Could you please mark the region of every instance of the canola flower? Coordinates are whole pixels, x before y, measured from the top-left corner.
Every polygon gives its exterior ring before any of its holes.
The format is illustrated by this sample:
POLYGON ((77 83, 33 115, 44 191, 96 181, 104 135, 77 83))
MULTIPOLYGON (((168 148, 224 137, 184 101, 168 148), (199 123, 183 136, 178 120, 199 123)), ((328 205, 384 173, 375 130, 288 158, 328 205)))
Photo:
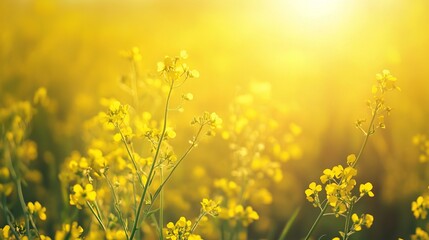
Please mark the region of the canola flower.
MULTIPOLYGON (((64 187, 71 189, 69 196, 69 203, 81 210, 93 215, 99 226, 91 225, 91 232, 87 237, 96 238, 102 236, 108 239, 139 239, 153 231, 157 234, 159 239, 164 239, 164 187, 180 164, 198 144, 201 137, 215 135, 216 130, 222 127, 222 119, 215 113, 205 112, 200 116, 192 118, 191 125, 195 127, 196 131, 189 141, 189 146, 181 155, 177 154, 170 142, 177 134, 169 117, 174 108, 170 107, 175 90, 188 80, 199 76, 198 71, 192 69, 184 62, 188 57, 186 52, 182 51, 179 56, 172 57, 166 56, 162 62, 158 63, 158 78, 141 78, 137 68, 141 57, 140 51, 134 47, 131 51, 122 52, 123 56, 131 62, 131 73, 124 76, 121 80, 121 86, 132 96, 132 103, 128 104, 124 101, 113 99, 102 99, 101 103, 107 110, 99 113, 93 118, 87 121, 86 126, 92 134, 87 136, 88 142, 86 153, 75 152, 65 161, 63 170, 59 176, 64 187)), ((207 200, 205 204, 206 210, 203 215, 216 215, 216 203, 207 200)), ((188 101, 193 99, 192 92, 181 95, 181 100, 188 101)))
MULTIPOLYGON (((179 56, 167 57, 157 65, 158 75, 155 79, 142 79, 137 70, 137 64, 142 58, 139 48, 134 48, 121 54, 132 63, 132 71, 127 78, 121 79, 121 86, 129 92, 133 101, 129 105, 126 100, 103 99, 99 102, 106 109, 87 121, 83 135, 87 145, 82 152, 73 151, 65 161, 59 177, 65 191, 65 199, 71 207, 70 212, 77 211, 79 216, 72 214, 55 233, 55 239, 142 239, 146 238, 173 239, 202 239, 205 233, 196 228, 209 220, 208 216, 217 218, 213 223, 219 226, 222 236, 234 239, 246 238, 246 229, 254 222, 265 217, 259 206, 272 204, 273 194, 268 190, 271 183, 278 183, 283 179, 282 165, 292 159, 300 159, 301 151, 296 141, 302 131, 296 123, 289 123, 287 131, 279 131, 282 121, 264 113, 265 109, 274 110, 278 114, 282 112, 278 105, 270 105, 270 85, 266 83, 252 83, 249 87, 249 92, 238 95, 231 106, 231 115, 224 121, 215 112, 205 112, 193 118, 191 123, 196 129, 195 133, 189 140, 188 148, 181 154, 176 153, 171 141, 177 137, 175 124, 169 117, 172 111, 182 112, 184 107, 170 108, 170 99, 174 98, 174 91, 188 80, 199 76, 198 71, 190 69, 185 62, 189 55, 182 51, 179 56), (164 188, 179 165, 198 144, 202 136, 213 136, 221 129, 221 137, 228 143, 232 153, 231 158, 233 163, 231 175, 214 181, 213 199, 202 198, 200 213, 194 220, 182 216, 175 222, 164 223, 164 199, 169 192, 164 193, 164 188), (93 215, 81 224, 76 221, 86 215, 93 215), (157 100, 146 101, 154 96, 157 100), (156 106, 157 111, 151 111, 156 106)), ((47 210, 39 201, 25 202, 22 187, 24 174, 39 155, 36 143, 28 138, 31 121, 38 107, 48 107, 50 102, 45 88, 37 90, 32 102, 21 102, 0 111, 0 118, 6 127, 1 129, 3 136, 0 143, 2 156, 0 168, 0 196, 6 199, 16 194, 22 209, 22 218, 15 218, 8 207, 2 203, 1 208, 6 211, 7 224, 0 228, 0 239, 51 239, 35 224, 47 220, 47 210), (2 162, 12 159, 20 160, 11 164, 2 162)), ((373 116, 367 128, 364 120, 357 120, 356 125, 365 135, 365 142, 358 154, 347 155, 346 165, 339 165, 324 170, 319 182, 311 182, 305 192, 307 200, 322 211, 320 216, 331 214, 345 219, 345 227, 334 240, 347 239, 353 234, 373 225, 374 217, 370 214, 360 214, 353 211, 354 205, 363 197, 374 197, 373 186, 370 182, 358 184, 356 178, 358 171, 356 166, 369 136, 386 127, 385 118, 392 108, 385 106, 384 93, 394 90, 399 90, 394 77, 386 70, 376 76, 377 83, 373 88, 374 100, 367 102, 373 116)), ((426 196, 420 196, 412 204, 412 211, 416 218, 426 219, 429 204, 426 196)), ((427 232, 418 227, 411 239, 427 239, 427 232)), ((420 137, 414 142, 421 145, 422 155, 427 154, 425 137, 420 137)), ((195 98, 191 92, 180 95, 182 101, 190 101, 195 98)))
POLYGON ((37 158, 37 144, 28 138, 30 132, 33 119, 36 113, 44 107, 49 107, 50 100, 48 96, 46 88, 39 88, 34 95, 33 102, 29 101, 19 101, 6 107, 0 108, 0 117, 1 127, 0 132, 1 136, 0 141, 0 152, 1 156, 0 161, 0 208, 5 219, 6 225, 1 228, 1 235, 2 239, 52 239, 45 235, 38 229, 37 222, 37 218, 44 222, 47 218, 47 209, 37 201, 33 202, 26 202, 24 191, 27 181, 34 181, 31 177, 31 173, 39 173, 30 169, 31 162, 37 158), (13 197, 21 210, 13 210, 7 200, 13 197), (16 218, 11 212, 17 211, 21 214, 21 218, 16 218))
POLYGON ((34 202, 28 202, 27 206, 30 214, 37 214, 40 219, 40 220, 45 221, 47 217, 46 214, 46 208, 41 205, 38 201, 34 202))
POLYGON ((376 84, 372 86, 373 100, 368 100, 367 105, 371 112, 371 119, 368 126, 364 128, 365 119, 356 120, 356 127, 362 131, 364 135, 364 141, 357 155, 353 154, 348 155, 346 159, 346 166, 338 165, 330 169, 325 169, 320 179, 321 185, 315 182, 309 183, 309 188, 305 190, 305 194, 308 201, 315 207, 320 209, 320 213, 304 239, 309 239, 313 231, 323 216, 331 215, 344 218, 344 228, 339 233, 340 237, 334 237, 335 240, 347 240, 355 233, 362 230, 362 227, 370 228, 375 218, 370 214, 358 214, 354 212, 354 208, 360 199, 365 196, 374 197, 373 189, 373 185, 369 182, 359 185, 359 193, 354 193, 354 190, 357 185, 356 177, 358 172, 356 166, 367 144, 369 137, 375 133, 377 129, 384 129, 386 126, 384 120, 386 115, 390 114, 391 108, 385 104, 385 93, 391 91, 400 89, 397 85, 397 79, 387 70, 383 70, 381 74, 376 74, 376 84))
POLYGON ((96 193, 93 188, 93 185, 89 184, 86 184, 85 187, 84 187, 79 184, 77 184, 73 186, 73 194, 70 194, 70 205, 75 205, 78 209, 82 209, 82 205, 83 206, 87 204, 87 202, 91 202, 96 200, 96 193))
POLYGON ((165 228, 166 234, 166 239, 177 240, 202 240, 201 236, 196 234, 192 234, 191 232, 192 226, 192 222, 184 217, 180 217, 180 218, 176 223, 170 222, 167 225, 166 230, 165 228))
POLYGON ((221 220, 217 223, 220 233, 220 237, 227 239, 245 238, 248 226, 261 218, 257 210, 262 205, 270 205, 273 201, 272 193, 268 189, 271 183, 278 183, 284 178, 281 166, 290 160, 301 158, 301 150, 296 141, 301 133, 301 129, 296 123, 290 123, 287 131, 280 130, 281 126, 280 121, 287 121, 285 113, 281 107, 271 99, 271 85, 266 82, 251 82, 245 91, 239 93, 229 106, 230 112, 225 121, 225 127, 222 133, 222 137, 228 144, 231 153, 231 176, 215 179, 214 184, 214 196, 221 200, 221 212, 219 216, 221 220))
POLYGON ((84 231, 82 227, 78 225, 78 223, 74 221, 70 224, 62 224, 62 229, 57 231, 55 235, 55 240, 63 240, 67 239, 74 240, 78 240, 82 239, 81 236, 83 232, 84 231))
MULTIPOLYGON (((427 191, 417 197, 416 200, 411 202, 411 211, 417 220, 425 221, 427 219, 429 207, 429 195, 427 191)), ((427 160, 429 156, 429 141, 426 135, 422 134, 418 134, 413 137, 412 142, 417 148, 419 152, 419 157, 418 159, 421 164, 426 164, 427 160)), ((411 237, 412 240, 425 240, 429 239, 429 230, 427 226, 423 227, 416 227, 415 232, 411 237)))

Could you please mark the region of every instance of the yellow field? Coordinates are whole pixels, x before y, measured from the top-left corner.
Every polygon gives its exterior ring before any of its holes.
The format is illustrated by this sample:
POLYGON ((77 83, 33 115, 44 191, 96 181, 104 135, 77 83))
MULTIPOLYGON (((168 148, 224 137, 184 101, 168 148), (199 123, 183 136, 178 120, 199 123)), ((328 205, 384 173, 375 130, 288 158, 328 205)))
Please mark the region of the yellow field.
POLYGON ((429 2, 424 0, 408 1, 273 0, 265 1, 129 0, 125 1, 1 0, 0 8, 0 239, 201 239, 305 239, 370 239, 429 239, 426 215, 429 208, 429 126, 429 66, 429 2), (291 227, 281 235, 289 220, 291 227))

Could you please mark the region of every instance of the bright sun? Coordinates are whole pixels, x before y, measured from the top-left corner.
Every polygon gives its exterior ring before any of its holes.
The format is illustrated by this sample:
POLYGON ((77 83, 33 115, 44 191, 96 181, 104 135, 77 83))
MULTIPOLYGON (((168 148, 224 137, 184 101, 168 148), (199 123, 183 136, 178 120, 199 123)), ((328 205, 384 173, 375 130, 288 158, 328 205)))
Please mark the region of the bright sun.
POLYGON ((345 2, 341 0, 298 0, 296 1, 291 1, 290 5, 294 10, 295 14, 308 19, 317 19, 330 18, 340 14, 341 5, 345 2))

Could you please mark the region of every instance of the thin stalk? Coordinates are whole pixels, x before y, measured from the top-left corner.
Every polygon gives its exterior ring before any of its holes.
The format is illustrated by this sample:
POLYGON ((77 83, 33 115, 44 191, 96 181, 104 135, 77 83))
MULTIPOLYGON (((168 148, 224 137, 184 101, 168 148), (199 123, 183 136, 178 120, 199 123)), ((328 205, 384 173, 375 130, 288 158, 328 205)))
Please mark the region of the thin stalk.
POLYGON ((134 214, 136 214, 137 206, 137 199, 136 190, 137 192, 136 188, 135 179, 133 176, 132 180, 133 190, 133 206, 134 214))
POLYGON ((30 224, 31 224, 36 233, 37 237, 41 238, 40 237, 40 234, 38 229, 36 225, 32 216, 30 214, 29 216, 30 224))
POLYGON ((15 182, 17 186, 18 197, 25 217, 26 232, 27 236, 30 240, 33 239, 30 234, 30 222, 29 218, 30 218, 28 210, 26 206, 22 191, 22 185, 20 179, 15 180, 15 182))
POLYGON ((106 175, 103 176, 106 178, 106 179, 111 190, 114 201, 114 207, 116 211, 119 218, 121 224, 123 228, 126 235, 126 239, 129 239, 128 230, 125 224, 124 220, 122 216, 122 213, 119 207, 119 203, 116 191, 115 190, 113 185, 106 175))
POLYGON ((138 207, 137 212, 133 226, 130 237, 131 240, 133 239, 136 232, 140 217, 143 204, 145 200, 146 194, 150 185, 150 180, 152 177, 156 163, 156 161, 159 155, 161 147, 162 142, 166 132, 168 115, 169 104, 174 84, 174 82, 172 82, 169 89, 168 93, 165 107, 164 112, 164 122, 162 131, 159 140, 158 144, 150 170, 148 176, 148 181, 144 187, 143 191, 138 207))
POLYGON ((226 239, 225 236, 225 225, 224 221, 222 221, 221 226, 221 231, 220 229, 221 233, 221 240, 225 240, 226 239))
POLYGON ((202 218, 206 215, 206 212, 202 212, 204 213, 201 213, 192 227, 190 231, 191 234, 194 232, 202 218))
POLYGON ((134 157, 134 151, 132 151, 128 145, 127 141, 122 131, 119 126, 120 125, 115 125, 119 132, 121 136, 123 142, 126 148, 128 154, 132 162, 137 174, 139 178, 139 182, 142 187, 143 187, 143 184, 141 182, 142 178, 141 176, 134 157))
POLYGON ((33 239, 30 234, 30 219, 29 221, 30 216, 25 202, 22 190, 21 178, 15 170, 9 148, 6 148, 6 152, 5 154, 9 160, 10 164, 10 171, 15 184, 17 187, 17 191, 20 204, 25 217, 25 220, 26 234, 29 239, 29 240, 33 239))
POLYGON ((90 209, 92 213, 95 217, 97 220, 99 224, 102 228, 104 232, 106 232, 106 228, 104 224, 103 223, 102 219, 100 217, 96 212, 91 204, 87 201, 86 200, 87 205, 90 209))
POLYGON ((232 240, 237 239, 234 237, 238 234, 239 235, 241 231, 241 224, 237 224, 234 228, 234 229, 231 235, 230 236, 230 240, 232 240))
POLYGON ((201 125, 199 129, 195 138, 195 140, 182 156, 177 162, 169 173, 165 179, 161 184, 156 191, 153 196, 152 201, 146 212, 149 212, 151 209, 155 200, 156 200, 160 193, 162 189, 167 182, 171 177, 173 173, 180 164, 186 157, 191 151, 195 146, 199 135, 200 135, 204 126, 205 125, 201 125))
MULTIPOLYGON (((162 228, 164 225, 163 226, 164 216, 164 190, 165 189, 161 188, 160 195, 160 207, 159 216, 159 220, 160 232, 159 230, 160 239, 163 239, 163 233, 162 228)), ((162 184, 164 176, 164 170, 162 165, 161 164, 160 171, 160 178, 162 184)))
POLYGON ((350 209, 348 211, 345 223, 344 229, 344 233, 343 240, 347 240, 349 235, 348 235, 350 223, 351 216, 353 207, 353 203, 351 203, 350 209))
POLYGON ((312 226, 307 234, 305 238, 305 240, 308 240, 310 237, 315 228, 316 227, 327 208, 329 204, 329 202, 326 202, 324 206, 312 226))
POLYGON ((19 235, 15 229, 13 224, 11 220, 11 218, 14 219, 13 216, 13 215, 7 207, 6 204, 6 196, 4 195, 2 195, 2 204, 0 206, 3 210, 3 213, 8 225, 10 226, 10 230, 11 230, 16 239, 19 239, 19 235))
POLYGON ((294 212, 290 218, 287 222, 283 230, 282 231, 281 235, 279 239, 279 240, 283 240, 286 239, 286 236, 290 229, 291 229, 292 225, 295 221, 300 211, 300 208, 297 208, 294 212))
POLYGON ((374 123, 375 119, 376 116, 379 109, 381 105, 382 104, 377 104, 376 108, 374 109, 372 113, 372 117, 367 131, 366 132, 364 141, 356 158, 355 162, 351 165, 353 168, 355 167, 363 152, 367 144, 369 138, 372 133, 374 123))
MULTIPOLYGON (((160 227, 157 222, 157 220, 154 214, 152 214, 151 217, 154 224, 155 229, 159 232, 160 231, 162 231, 162 226, 160 227)), ((159 239, 164 239, 160 237, 159 237, 159 239)))

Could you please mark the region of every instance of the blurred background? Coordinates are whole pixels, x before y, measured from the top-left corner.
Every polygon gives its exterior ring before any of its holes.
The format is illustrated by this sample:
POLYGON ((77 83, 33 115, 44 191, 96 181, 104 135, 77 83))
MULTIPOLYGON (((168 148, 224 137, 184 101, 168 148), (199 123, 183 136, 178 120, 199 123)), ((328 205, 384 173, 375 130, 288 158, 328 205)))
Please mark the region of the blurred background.
MULTIPOLYGON (((427 169, 418 162, 418 152, 412 143, 412 137, 420 132, 428 134, 429 70, 427 58, 429 51, 429 2, 425 0, 405 1, 381 0, 342 1, 338 0, 201 1, 195 0, 131 0, 125 1, 73 0, 1 0, 0 7, 0 107, 18 99, 31 99, 34 91, 41 86, 45 86, 52 101, 52 114, 49 118, 37 117, 31 137, 38 143, 41 174, 40 186, 28 193, 30 198, 47 198, 47 194, 60 197, 57 181, 58 168, 71 151, 85 149, 82 138, 83 122, 104 108, 99 103, 100 97, 113 97, 129 101, 118 87, 121 74, 129 72, 130 64, 119 55, 120 51, 138 47, 143 55, 138 70, 142 74, 156 73, 156 63, 168 55, 176 55, 184 48, 189 54, 189 64, 200 72, 200 78, 189 80, 181 91, 194 93, 194 101, 187 105, 183 122, 205 110, 217 112, 220 116, 228 114, 228 105, 239 91, 251 82, 270 82, 273 99, 287 109, 288 121, 298 124, 302 129, 301 137, 297 140, 303 153, 301 157, 284 165, 283 181, 272 186, 273 203, 264 209, 261 220, 250 226, 255 240, 278 233, 294 210, 301 207, 301 211, 291 231, 290 239, 297 239, 305 235, 318 213, 305 199, 304 191, 310 182, 318 180, 323 170, 338 164, 344 164, 346 156, 359 150, 364 135, 353 125, 358 118, 369 118, 365 102, 371 98, 371 88, 375 80, 375 74, 387 68, 397 77, 401 92, 387 95, 387 103, 394 109, 386 121, 387 129, 380 131, 372 138, 358 166, 358 182, 372 181, 376 198, 362 200, 360 209, 375 216, 374 226, 355 239, 387 239, 408 238, 414 231, 416 223, 410 209, 411 203, 428 185, 427 169), (46 161, 48 152, 50 161, 46 161)), ((220 139, 202 144, 182 167, 182 172, 197 165, 209 172, 219 162, 226 161, 229 152, 220 152, 220 139)), ((333 218, 325 218, 315 232, 315 236, 336 234, 341 225, 333 218)), ((184 198, 179 208, 181 214, 198 211, 190 207, 197 197, 184 198)), ((173 185, 188 184, 180 180, 185 177, 178 174, 173 185)), ((48 205, 48 215, 55 219, 55 208, 48 205)), ((217 168, 213 178, 228 175, 217 168)), ((55 199, 47 200, 56 205, 55 199)))

